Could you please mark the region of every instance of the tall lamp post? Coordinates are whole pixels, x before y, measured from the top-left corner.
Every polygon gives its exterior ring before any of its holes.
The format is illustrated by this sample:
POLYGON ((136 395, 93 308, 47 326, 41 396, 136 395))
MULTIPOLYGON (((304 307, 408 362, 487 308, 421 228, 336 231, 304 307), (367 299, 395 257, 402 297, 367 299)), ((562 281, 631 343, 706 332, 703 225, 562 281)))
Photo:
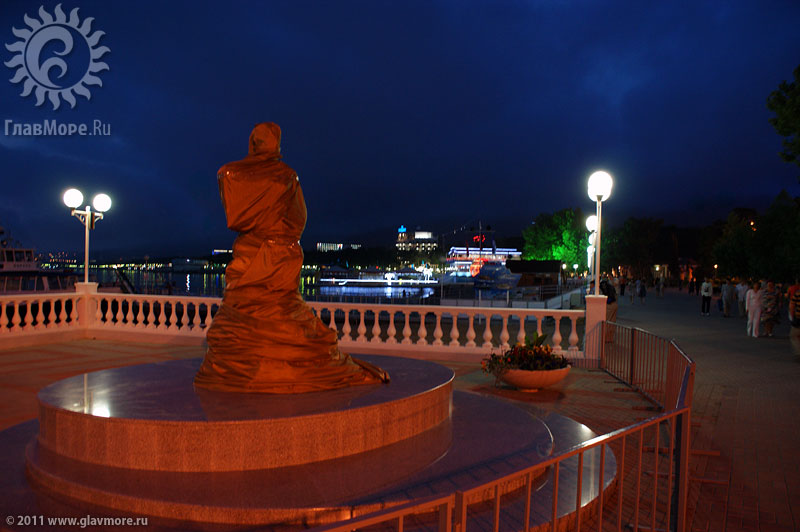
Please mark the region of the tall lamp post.
POLYGON ((591 200, 596 202, 596 213, 597 219, 595 269, 595 295, 600 295, 599 284, 598 280, 600 271, 601 241, 602 209, 602 202, 606 200, 610 195, 613 184, 613 180, 610 174, 604 171, 596 171, 589 177, 588 184, 588 194, 591 200))
POLYGON ((94 229, 96 221, 103 219, 103 213, 110 209, 112 202, 109 196, 105 194, 97 194, 93 199, 92 204, 97 212, 93 212, 90 206, 86 205, 84 210, 77 210, 83 202, 83 194, 78 190, 73 188, 64 192, 63 199, 65 205, 71 209, 71 215, 76 217, 85 227, 85 249, 84 272, 84 284, 89 282, 88 272, 89 268, 89 250, 90 230, 94 229))
POLYGON ((588 259, 587 260, 587 266, 590 271, 590 279, 594 280, 594 270, 592 257, 595 249, 594 247, 596 239, 597 223, 597 215, 590 215, 586 220, 585 224, 587 229, 590 233, 588 240, 590 245, 587 248, 588 259))

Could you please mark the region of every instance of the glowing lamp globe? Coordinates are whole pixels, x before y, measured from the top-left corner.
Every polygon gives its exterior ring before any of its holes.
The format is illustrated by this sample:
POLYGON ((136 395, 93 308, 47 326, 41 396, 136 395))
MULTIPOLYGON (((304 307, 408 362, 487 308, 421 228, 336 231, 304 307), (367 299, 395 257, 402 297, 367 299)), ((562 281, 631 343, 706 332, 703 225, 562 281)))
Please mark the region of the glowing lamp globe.
POLYGON ((613 185, 613 180, 610 174, 604 171, 597 171, 590 175, 588 182, 588 194, 591 200, 594 201, 605 201, 610 195, 613 185))
POLYGON ((587 218, 585 224, 588 231, 593 232, 591 233, 596 232, 597 228, 597 217, 596 215, 592 215, 588 217, 587 218))
POLYGON ((104 194, 97 194, 93 199, 93 205, 95 209, 99 212, 104 212, 108 211, 111 207, 112 203, 111 199, 108 195, 104 194))
POLYGON ((596 232, 592 232, 589 236, 588 240, 589 244, 593 247, 595 243, 596 239, 596 232))
POLYGON ((67 207, 73 208, 73 209, 78 207, 82 204, 83 200, 83 194, 79 190, 72 188, 64 192, 63 197, 63 201, 67 207))

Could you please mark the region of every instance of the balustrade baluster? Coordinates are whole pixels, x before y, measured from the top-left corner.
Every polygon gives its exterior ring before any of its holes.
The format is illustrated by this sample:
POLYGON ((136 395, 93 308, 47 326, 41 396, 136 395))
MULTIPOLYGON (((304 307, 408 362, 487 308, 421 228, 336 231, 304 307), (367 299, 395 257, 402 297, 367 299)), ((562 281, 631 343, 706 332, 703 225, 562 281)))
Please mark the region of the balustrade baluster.
POLYGON ((510 315, 502 315, 501 318, 500 348, 503 350, 506 350, 510 348, 509 341, 510 335, 508 331, 508 325, 510 321, 510 315))
MULTIPOLYGON (((108 323, 103 321, 104 315, 102 308, 102 303, 107 300, 100 296, 97 300, 97 308, 95 312, 95 322, 99 325, 104 325, 108 323)), ((107 303, 107 308, 110 309, 110 303, 107 303)), ((53 304, 54 307, 54 301, 53 304)))
POLYGON ((155 320, 155 312, 154 314, 155 300, 150 298, 147 302, 148 302, 148 311, 146 321, 147 319, 146 328, 149 329, 156 329, 155 320))
POLYGON ((55 303, 55 299, 51 298, 49 300, 50 307, 47 318, 48 323, 48 327, 56 327, 56 320, 55 303))
POLYGON ((138 304, 138 311, 137 311, 135 327, 140 329, 145 327, 144 318, 144 307, 145 299, 137 299, 136 301, 138 304))
POLYGON ((329 308, 329 315, 330 313, 328 327, 337 332, 337 339, 338 337, 338 329, 335 322, 335 309, 333 308, 329 308))
POLYGON ((366 309, 362 309, 358 311, 359 315, 359 324, 357 328, 357 333, 356 342, 361 343, 367 343, 366 332, 366 327, 365 323, 366 309))
POLYGON ((579 339, 577 331, 577 317, 573 315, 570 319, 571 325, 571 331, 569 337, 569 343, 568 352, 573 355, 577 353, 579 349, 577 345, 579 339))
POLYGON ((11 306, 14 312, 13 317, 11 321, 12 325, 11 330, 12 332, 16 332, 21 329, 20 325, 21 321, 20 310, 20 302, 15 300, 11 300, 11 306))
POLYGON ((488 349, 492 349, 492 342, 493 334, 491 330, 491 323, 492 315, 488 313, 485 317, 485 326, 483 334, 483 339, 484 341, 481 347, 488 349))
POLYGON ((0 304, 0 334, 9 333, 8 326, 8 321, 9 323, 7 312, 7 304, 4 302, 0 304))
POLYGON ((127 311, 125 314, 124 320, 127 327, 134 327, 133 318, 133 306, 134 300, 130 300, 126 301, 128 305, 127 311))
POLYGON ((117 308, 113 315, 113 321, 112 323, 116 326, 121 325, 123 312, 122 311, 122 302, 119 297, 114 297, 111 301, 117 303, 117 308))
POLYGON ((404 314, 404 327, 402 332, 403 336, 401 343, 404 344, 410 344, 412 343, 410 338, 411 334, 410 322, 411 318, 411 311, 406 311, 402 314, 404 314))
POLYGON ((553 353, 560 354, 564 351, 562 350, 561 345, 562 337, 560 329, 561 316, 554 316, 554 331, 552 340, 553 342, 553 353))
POLYGON ((166 329, 170 326, 166 323, 166 318, 165 303, 162 299, 159 304, 159 310, 157 319, 158 323, 157 328, 162 329, 166 329))
POLYGON ((44 313, 43 308, 44 300, 40 299, 37 303, 38 303, 38 308, 36 318, 36 323, 34 328, 38 330, 45 328, 44 319, 44 313))
MULTIPOLYGON (((79 317, 78 306, 80 301, 80 297, 70 297, 71 304, 71 308, 69 314, 69 319, 72 324, 77 324, 79 317)), ((91 298, 89 298, 87 302, 91 302, 91 298)), ((87 307, 89 306, 87 303, 87 307)))
POLYGON ((352 341, 351 334, 352 329, 350 322, 350 309, 344 309, 344 321, 342 331, 342 341, 352 341))
POLYGON ((59 314, 59 327, 63 327, 67 326, 67 321, 66 302, 66 298, 58 298, 61 304, 61 308, 59 314))
POLYGON ((380 310, 373 310, 374 320, 372 331, 372 336, 369 342, 374 342, 376 343, 381 342, 380 333, 381 333, 381 329, 379 321, 380 317, 380 310))
POLYGON ((545 316, 536 316, 537 328, 537 334, 540 335, 542 334, 542 326, 545 316))
POLYGON ((420 345, 428 345, 427 337, 428 331, 427 333, 427 328, 425 322, 426 315, 427 313, 421 310, 420 315, 420 326, 418 330, 418 339, 416 343, 420 345))
POLYGON ((395 317, 394 311, 390 309, 388 312, 389 314, 389 323, 387 331, 388 336, 387 343, 392 344, 397 344, 396 333, 396 329, 394 321, 395 317))
POLYGON ((460 333, 459 333, 457 324, 458 320, 458 313, 455 311, 452 315, 452 322, 450 334, 450 341, 448 345, 456 346, 460 345, 458 341, 460 333))
POLYGON ((200 324, 200 303, 196 303, 191 307, 193 308, 191 318, 191 330, 196 333, 202 331, 200 324))
POLYGON ((441 325, 443 314, 441 311, 437 310, 433 312, 435 320, 435 327, 433 335, 434 337, 433 345, 438 346, 443 345, 442 336, 443 338, 443 331, 441 325))
POLYGON ((519 320, 519 328, 517 336, 517 343, 524 345, 526 340, 526 334, 525 327, 526 319, 524 314, 521 314, 518 316, 519 320))
POLYGON ((189 306, 188 302, 184 300, 177 303, 175 305, 175 311, 177 314, 177 307, 178 303, 180 303, 182 307, 182 313, 180 322, 181 324, 180 328, 181 332, 188 332, 188 325, 189 321, 188 312, 188 306, 189 306))
POLYGON ((466 347, 475 347, 476 345, 475 341, 476 333, 474 328, 476 315, 475 313, 470 313, 472 314, 468 314, 468 327, 466 335, 467 340, 466 347))

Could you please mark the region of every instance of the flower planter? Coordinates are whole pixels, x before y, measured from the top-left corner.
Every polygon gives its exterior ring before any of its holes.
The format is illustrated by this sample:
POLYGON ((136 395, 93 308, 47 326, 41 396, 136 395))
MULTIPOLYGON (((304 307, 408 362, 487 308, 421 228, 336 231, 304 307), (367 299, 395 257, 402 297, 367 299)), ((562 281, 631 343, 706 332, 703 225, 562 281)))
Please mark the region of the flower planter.
POLYGON ((548 387, 561 381, 569 373, 571 365, 560 369, 548 370, 538 370, 534 371, 514 369, 505 370, 499 377, 501 380, 523 392, 536 392, 538 389, 548 387))

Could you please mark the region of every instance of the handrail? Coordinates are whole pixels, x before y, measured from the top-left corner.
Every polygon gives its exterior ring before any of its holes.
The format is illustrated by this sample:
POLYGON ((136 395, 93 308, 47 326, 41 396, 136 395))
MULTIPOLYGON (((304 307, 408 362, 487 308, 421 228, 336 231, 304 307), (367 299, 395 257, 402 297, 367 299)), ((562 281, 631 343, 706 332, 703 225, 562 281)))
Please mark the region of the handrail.
MULTIPOLYGON (((581 517, 594 510, 599 514, 598 529, 615 522, 618 530, 628 527, 638 530, 643 517, 650 519, 641 526, 653 530, 659 528, 681 532, 686 531, 686 503, 688 496, 689 431, 695 363, 672 341, 661 338, 637 328, 640 334, 646 334, 643 352, 637 352, 634 343, 632 352, 632 374, 642 373, 654 378, 667 377, 664 373, 654 372, 658 363, 663 362, 676 374, 661 380, 656 391, 663 399, 674 398, 674 402, 666 402, 660 414, 591 439, 511 473, 500 476, 490 481, 469 486, 434 500, 444 503, 454 497, 452 515, 444 521, 443 508, 439 508, 439 530, 465 532, 471 494, 494 492, 492 510, 493 530, 499 530, 502 498, 508 487, 522 485, 524 495, 520 505, 506 499, 506 513, 522 514, 520 527, 527 531, 531 525, 533 480, 549 469, 552 480, 551 509, 549 519, 543 523, 534 523, 537 527, 549 524, 549 530, 563 529, 580 530, 581 517), (604 506, 605 488, 604 467, 607 453, 613 446, 621 453, 617 461, 619 468, 616 479, 617 499, 616 510, 604 506), (571 517, 565 507, 568 503, 560 500, 562 488, 558 484, 561 470, 569 467, 578 458, 577 492, 571 517), (586 455, 599 449, 600 457, 589 455, 589 460, 600 469, 595 506, 584 500, 581 481, 586 455), (639 437, 632 458, 637 461, 634 475, 632 463, 626 461, 631 442, 639 437), (653 354, 665 344, 669 347, 665 360, 654 360, 653 354), (654 444, 652 454, 644 446, 646 430, 654 444), (633 506, 625 517, 623 500, 633 501, 633 506), (668 430, 668 443, 664 447, 662 427, 666 423, 668 430), (659 491, 659 477, 666 477, 667 489, 659 491), (650 485, 642 486, 642 473, 650 474, 650 485), (666 458, 658 459, 662 451, 666 451, 666 458)), ((430 507, 425 500, 414 500, 398 506, 384 509, 352 520, 316 527, 312 532, 344 532, 371 525, 396 521, 398 530, 402 532, 405 519, 430 507)), ((606 343, 614 344, 615 335, 608 341, 606 322, 602 328, 604 350, 606 343)), ((624 340, 624 331, 614 330, 620 333, 624 340)), ((602 363, 610 362, 602 357, 602 363)))

